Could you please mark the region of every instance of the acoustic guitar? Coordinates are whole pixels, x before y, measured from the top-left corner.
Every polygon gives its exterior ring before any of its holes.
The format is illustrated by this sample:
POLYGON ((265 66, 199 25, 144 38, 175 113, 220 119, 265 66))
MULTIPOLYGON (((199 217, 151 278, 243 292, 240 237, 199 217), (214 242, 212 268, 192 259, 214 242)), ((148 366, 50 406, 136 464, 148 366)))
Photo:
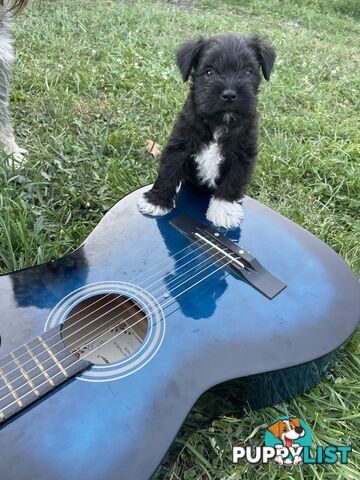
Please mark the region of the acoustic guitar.
POLYGON ((79 480, 148 480, 162 461, 192 406, 208 390, 217 396, 218 413, 224 412, 227 395, 235 403, 256 408, 276 403, 301 394, 319 382, 336 354, 356 329, 360 314, 360 284, 345 262, 330 248, 307 231, 253 199, 246 197, 244 201, 245 218, 240 229, 228 232, 213 228, 204 219, 209 197, 188 187, 181 188, 175 211, 159 219, 145 217, 137 211, 136 202, 145 187, 130 194, 116 204, 77 250, 61 259, 0 277, 0 324, 1 346, 0 373, 0 476, 2 480, 79 480))

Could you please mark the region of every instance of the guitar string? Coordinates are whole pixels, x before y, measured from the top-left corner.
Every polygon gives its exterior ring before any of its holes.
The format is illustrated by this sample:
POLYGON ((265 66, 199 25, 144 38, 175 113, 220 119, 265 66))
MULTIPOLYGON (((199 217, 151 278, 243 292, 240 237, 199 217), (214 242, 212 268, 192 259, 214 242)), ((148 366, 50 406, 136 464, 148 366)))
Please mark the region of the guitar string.
MULTIPOLYGON (((164 309, 174 303, 173 301, 181 295, 215 273, 228 265, 232 262, 238 260, 235 258, 233 258, 227 262, 216 269, 203 278, 197 281, 195 284, 191 285, 181 292, 176 296, 170 299, 162 305, 159 306, 164 309)), ((130 328, 131 328, 144 319, 141 319, 132 325, 112 337, 91 352, 92 353, 101 348, 107 343, 113 340, 118 336, 126 332, 130 328)), ((8 408, 15 403, 30 394, 32 392, 27 392, 27 393, 17 398, 17 400, 6 406, 2 408, 2 411, 8 408)), ((229 256, 223 256, 222 258, 215 261, 211 266, 214 266, 218 262, 223 260, 229 256)), ((71 367, 83 359, 79 359, 74 362, 70 365, 65 368, 71 367)), ((201 273, 209 267, 207 267, 204 269, 188 279, 189 280, 194 277, 201 273)), ((112 331, 111 329, 97 337, 98 338, 112 331)), ((120 325, 127 322, 133 315, 124 320, 120 325)), ((36 387, 36 389, 47 383, 47 380, 36 387)), ((54 378, 63 372, 60 372, 49 378, 54 378)), ((57 365, 53 365, 47 372, 53 369, 57 365)), ((31 379, 33 380, 41 376, 41 374, 31 379)), ((64 359, 71 357, 73 353, 64 359)), ((19 390, 20 387, 15 390, 19 390)), ((2 400, 7 397, 5 396, 2 400)), ((83 358, 87 356, 86 354, 83 358)))
MULTIPOLYGON (((67 317, 67 321, 78 315, 87 309, 93 307, 97 303, 106 298, 117 292, 109 292, 109 293, 91 303, 74 314, 67 317)), ((199 245, 195 250, 193 250, 176 261, 179 262, 183 261, 187 257, 193 254, 202 249, 203 245, 199 245)), ((93 313, 117 300, 113 299, 100 307, 92 311, 87 315, 80 320, 74 323, 74 325, 93 313)), ((210 249, 201 251, 201 253, 184 264, 180 266, 180 270, 186 266, 189 263, 195 260, 204 253, 212 249, 210 249)), ((174 257, 185 250, 191 247, 191 245, 199 244, 202 240, 200 239, 189 245, 175 254, 174 257)), ((149 277, 141 281, 139 285, 152 278, 161 272, 158 271, 149 277)), ((24 347, 24 344, 11 352, 14 356, 17 351, 24 347)), ((5 364, 0 366, 2 369, 14 362, 12 360, 5 364)), ((129 283, 133 282, 137 278, 144 274, 139 274, 132 278, 129 283)), ((41 344, 35 346, 30 350, 35 354, 35 349, 41 347, 41 344)), ((23 354, 17 355, 17 360, 28 354, 25 351, 23 354)), ((163 279, 160 278, 154 282, 150 285, 151 287, 163 279)), ((57 336, 57 333, 47 338, 49 340, 57 336)), ((16 368, 7 373, 8 375, 19 368, 16 368)), ((29 360, 20 366, 23 366, 32 361, 29 360)), ((158 266, 153 266, 147 271, 150 271, 158 266)), ((63 332, 71 327, 66 327, 61 331, 63 332)), ((46 352, 42 351, 37 355, 39 356, 46 352)), ((125 300, 122 304, 118 305, 119 306, 126 303, 129 300, 125 300)), ((169 259, 160 262, 160 265, 169 259)), ((166 267, 162 271, 166 270, 168 268, 166 267)), ((1 387, 0 389, 0 390, 5 387, 1 387)))
MULTIPOLYGON (((179 288, 179 287, 185 283, 186 283, 200 273, 214 265, 214 263, 207 266, 207 267, 191 277, 179 284, 177 284, 173 290, 174 291, 179 288)), ((119 307, 124 303, 126 303, 127 302, 123 302, 104 314, 101 315, 90 322, 80 329, 78 329, 78 331, 97 321, 99 319, 111 311, 119 307)), ((211 256, 204 259, 200 264, 196 265, 186 272, 185 273, 185 274, 190 272, 195 268, 207 261, 211 260, 211 258, 212 258, 218 254, 219 253, 215 253, 215 254, 211 256)), ((105 325, 110 322, 110 323, 113 322, 116 317, 115 317, 107 321, 106 321, 106 322, 95 329, 96 330, 103 327, 105 325)), ((72 347, 76 342, 58 352, 56 352, 57 354, 58 355, 64 351, 68 351, 68 349, 72 347)), ((12 383, 19 379, 23 377, 23 375, 21 375, 15 379, 11 379, 12 383)), ((37 369, 37 366, 34 367, 25 373, 29 373, 28 374, 32 371, 37 369)), ((82 341, 90 334, 86 334, 86 335, 78 340, 82 341)), ((125 313, 133 307, 131 306, 123 312, 122 311, 123 315, 125 313)), ((47 358, 43 364, 44 364, 50 360, 51 360, 51 358, 47 358)), ((184 274, 182 274, 182 275, 173 280, 177 280, 180 278, 184 276, 184 274)), ((22 388, 25 384, 26 386, 26 381, 21 386, 16 388, 22 388)), ((4 373, 8 376, 11 372, 6 372, 4 373)), ((23 366, 27 363, 28 363, 33 360, 32 359, 22 365, 23 366)), ((61 341, 57 343, 58 344, 63 343, 62 339, 61 341)), ((52 349, 56 344, 54 345, 50 345, 52 349)), ((6 387, 6 385, 4 385, 0 390, 6 387)), ((13 370, 11 371, 15 371, 19 369, 17 368, 13 370)), ((215 247, 212 247, 208 250, 210 250, 215 247)), ((2 401, 5 397, 6 399, 6 396, 2 398, 2 401)), ((127 320, 129 319, 125 319, 125 323, 127 320)), ((7 396, 11 395, 9 393, 7 396)), ((74 332, 74 334, 76 333, 78 332, 74 332)), ((38 377, 34 377, 34 379, 36 378, 38 377)))
MULTIPOLYGON (((105 298, 114 292, 110 292, 100 299, 93 302, 76 313, 78 314, 97 303, 104 298, 105 298)), ((196 240, 192 244, 188 245, 173 255, 174 259, 178 254, 191 247, 191 245, 196 244, 200 242, 200 240, 196 240)), ((159 263, 159 265, 155 265, 153 266, 145 272, 146 273, 156 268, 163 263, 168 261, 170 259, 166 259, 159 263)), ((181 261, 188 256, 196 252, 201 246, 192 251, 176 261, 181 261)), ((135 280, 140 276, 144 275, 144 273, 139 273, 139 274, 132 278, 129 283, 133 282, 135 280)), ((147 280, 153 277, 159 273, 159 271, 156 272, 146 279, 147 280)), ((11 353, 15 353, 25 345, 23 344, 11 353)), ((13 362, 11 361, 1 367, 5 368, 9 364, 13 362)), ((25 353, 16 358, 22 358, 20 357, 26 354, 25 353)), ((37 345, 33 348, 37 348, 41 345, 37 345)), ((143 282, 146 280, 141 280, 143 282)), ((68 319, 72 318, 70 316, 68 319)), ((51 338, 53 337, 49 337, 49 339, 51 338)))
MULTIPOLYGON (((232 262, 238 260, 235 258, 233 258, 227 262, 216 269, 203 278, 199 280, 194 284, 184 290, 179 294, 168 301, 164 304, 159 306, 163 309, 170 306, 171 302, 177 298, 181 295, 185 293, 190 289, 195 287, 195 286, 221 269, 227 266, 232 262), (168 305, 165 304, 169 303, 168 305)), ((124 330, 118 333, 98 347, 89 353, 93 353, 108 343, 124 333, 130 328, 131 328, 144 319, 140 319, 135 323, 131 326, 124 330)), ((27 396, 31 393, 31 391, 19 397, 18 395, 17 399, 4 407, 1 408, 1 411, 3 412, 8 408, 17 403, 27 396)), ((85 355, 82 359, 78 359, 66 368, 69 368, 82 361, 87 355, 85 355)), ((225 256, 220 259, 214 262, 212 266, 216 264, 219 261, 223 260, 229 257, 225 256)), ((64 374, 60 371, 51 377, 49 378, 53 379, 60 374, 64 374)), ((48 382, 46 379, 46 381, 35 387, 39 388, 43 385, 47 384, 48 382)), ((130 317, 121 323, 122 324, 129 320, 130 317)), ((54 364, 47 372, 56 366, 54 364)), ((73 354, 72 354, 65 358, 70 358, 73 354)), ((8 396, 8 395, 0 399, 2 400, 8 396)), ((18 387, 15 391, 17 392, 19 389, 18 387)), ((110 330, 104 333, 109 333, 110 330)), ((32 381, 37 378, 36 376, 32 381)))
MULTIPOLYGON (((179 288, 182 285, 188 282, 193 278, 200 274, 217 263, 218 260, 213 263, 209 265, 199 272, 177 285, 173 288, 173 292, 179 288)), ((101 315, 82 327, 68 337, 73 335, 79 331, 95 322, 111 311, 116 309, 124 303, 118 305, 109 311, 101 315)), ((220 254, 217 252, 211 256, 204 259, 200 264, 196 265, 186 272, 185 274, 191 272, 194 268, 198 268, 202 264, 210 260, 215 256, 220 254)), ((80 341, 83 341, 90 334, 86 334, 82 338, 65 348, 55 353, 58 355, 63 352, 66 351, 80 341)), ((92 333, 97 330, 103 328, 107 323, 112 322, 117 319, 114 317, 108 320, 103 324, 96 328, 92 333)), ((138 312, 125 319, 120 325, 124 323, 137 314, 138 312)), ((32 371, 37 369, 37 366, 34 367, 25 373, 29 374, 32 371)), ((24 381, 24 383, 15 389, 16 390, 21 388, 28 383, 24 381)), ((0 399, 2 402, 6 397, 12 395, 9 393, 0 399)), ((14 382, 24 375, 21 375, 15 379, 11 379, 11 382, 14 382)), ((32 381, 42 375, 42 373, 37 376, 31 379, 32 381)), ((121 313, 123 314, 132 308, 132 306, 121 313)), ((107 331, 96 338, 99 338, 109 332, 107 331)), ((183 273, 182 275, 173 280, 177 280, 185 275, 183 273)), ((58 344, 63 343, 62 340, 55 345, 51 345, 51 348, 58 344)), ((4 372, 7 377, 11 372, 4 372)), ((32 359, 22 365, 22 366, 32 361, 32 359)), ((231 262, 238 259, 232 258, 231 262)), ((52 359, 48 358, 44 363, 52 359)), ((0 390, 6 387, 5 384, 0 390)), ((224 255, 223 259, 225 259, 227 255, 224 255)), ((215 247, 211 247, 209 250, 213 249, 215 247)), ((15 371, 19 368, 17 368, 11 371, 15 371)), ((65 360, 69 357, 67 357, 62 360, 65 360)), ((49 368, 52 369, 55 365, 49 368)), ((158 290, 153 293, 155 294, 158 290)), ((169 292, 171 293, 171 289, 169 292)))
MULTIPOLYGON (((89 325, 95 322, 110 312, 120 307, 128 302, 129 298, 122 302, 82 327, 71 334, 68 338, 89 325)), ((97 311, 109 304, 116 302, 116 299, 113 299, 108 302, 76 321, 73 325, 62 329, 62 333, 71 328, 97 311)), ((212 256, 211 257, 207 257, 200 263, 173 279, 167 286, 185 275, 195 268, 202 264, 206 261, 211 260, 212 256)), ((180 270, 187 265, 211 250, 215 247, 211 247, 207 249, 203 249, 201 253, 187 262, 178 269, 180 270)), ((14 368, 14 369, 4 373, 8 376, 13 372, 33 361, 31 357, 30 359, 14 368)), ((74 317, 80 313, 80 312, 85 310, 85 308, 74 314, 69 316, 66 320, 74 317)), ((6 364, 0 366, 3 370, 8 365, 14 362, 12 360, 6 364)), ((57 337, 59 332, 45 339, 47 341, 52 338, 57 337)), ((25 352, 21 355, 19 355, 15 358, 18 360, 29 352, 25 352)), ((64 342, 61 340, 50 347, 52 348, 64 342)), ((152 287, 162 280, 161 278, 149 286, 152 287)), ((39 360, 42 354, 47 352, 43 351, 36 355, 39 360)), ((13 383, 24 375, 18 375, 20 376, 11 380, 13 383)), ((38 368, 36 366, 25 373, 29 373, 38 368)), ((34 349, 41 346, 40 344, 32 349, 28 347, 34 354, 34 349)), ((133 307, 131 306, 122 313, 125 313, 133 307)), ((7 386, 5 385, 0 387, 0 391, 7 386)), ((45 363, 51 358, 47 358, 43 363, 45 363)), ((94 305, 97 301, 90 304, 90 306, 94 305)), ((203 247, 199 246, 196 250, 198 250, 203 247)), ((187 257, 189 255, 185 255, 183 258, 187 257)), ((57 353, 60 353, 64 350, 61 350, 57 353)), ((20 349, 25 345, 21 345, 20 349)), ((86 336, 79 340, 86 338, 86 336)), ((154 293, 158 291, 156 289, 154 293)), ((195 253, 194 251, 190 253, 195 253)), ((198 240, 199 243, 201 240, 198 240)), ((177 261, 183 260, 181 259, 177 261)))
MULTIPOLYGON (((71 334, 67 338, 77 333, 98 320, 112 311, 118 308, 127 303, 130 299, 127 299, 85 325, 71 334)), ((171 281, 166 287, 167 287, 172 283, 182 277, 193 269, 198 267, 205 262, 211 260, 212 257, 216 255, 215 253, 214 255, 205 258, 201 263, 196 265, 171 281)), ((8 372, 4 372, 5 375, 8 376, 13 372, 33 361, 31 357, 29 360, 18 366, 12 370, 8 372)), ((184 265, 179 268, 181 269, 187 264, 191 262, 205 253, 209 252, 209 251, 215 247, 210 247, 209 249, 205 250, 193 259, 189 261, 184 265)), ((72 325, 75 325, 85 319, 90 315, 94 313, 102 307, 101 307, 86 315, 72 325)), ((115 319, 110 319, 95 329, 102 327, 109 322, 111 322, 115 319)), ((12 383, 23 377, 22 374, 14 379, 10 379, 12 383)), ((26 372, 28 374, 37 369, 37 365, 26 372)), ((61 340, 50 347, 52 348, 64 342, 61 340)), ((111 303, 115 303, 115 298, 104 305, 105 306, 111 303)), ((45 339, 47 341, 51 338, 58 336, 58 331, 57 334, 45 339)), ((39 359, 42 354, 46 353, 46 351, 42 351, 37 357, 39 359)), ((125 310, 123 313, 124 314, 133 307, 131 306, 125 310)), ((65 348, 56 353, 59 354, 68 349, 65 348)), ((48 362, 52 358, 48 358, 42 363, 44 364, 48 362)), ((62 333, 66 330, 72 327, 70 326, 63 329, 62 333)), ((0 387, 0 391, 6 387, 6 383, 3 387, 0 387)), ((66 319, 72 318, 80 312, 71 316, 66 319)), ((88 334, 83 337, 79 340, 83 340, 88 334)), ((5 365, 10 365, 13 362, 9 362, 5 365)), ((155 290, 154 294, 158 292, 159 289, 155 290)), ((152 286, 159 282, 156 282, 151 285, 152 286)), ((179 285, 174 288, 174 290, 177 289, 179 285)), ((6 366, 1 366, 2 370, 6 366)), ((17 360, 22 357, 18 356, 17 360)), ((30 349, 33 353, 35 351, 30 349)), ((26 351, 23 355, 26 355, 26 351)), ((20 389, 23 385, 19 387, 20 389)))

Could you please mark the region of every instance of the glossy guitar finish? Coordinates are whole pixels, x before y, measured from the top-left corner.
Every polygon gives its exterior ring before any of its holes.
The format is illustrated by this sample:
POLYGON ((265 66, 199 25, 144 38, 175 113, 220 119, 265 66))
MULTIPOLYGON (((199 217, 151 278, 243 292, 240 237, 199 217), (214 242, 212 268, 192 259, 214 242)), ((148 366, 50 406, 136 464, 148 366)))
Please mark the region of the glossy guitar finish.
MULTIPOLYGON (((165 318, 157 323, 164 326, 154 339, 153 350, 135 367, 122 374, 120 365, 109 371, 95 367, 67 383, 3 425, 0 431, 0 463, 1 479, 8 480, 56 480, 85 478, 89 480, 147 480, 161 461, 192 406, 201 394, 212 387, 234 379, 256 379, 259 387, 272 375, 283 374, 277 385, 277 396, 267 399, 263 404, 288 398, 286 372, 293 372, 292 379, 297 378, 295 393, 301 393, 320 379, 303 376, 304 368, 313 365, 322 375, 332 355, 347 341, 356 328, 360 314, 360 284, 343 260, 321 241, 293 223, 249 197, 244 201, 245 217, 241 230, 228 233, 229 237, 247 249, 273 274, 287 284, 287 288, 271 300, 222 267, 194 288, 172 300, 180 290, 164 297, 157 295, 156 291, 167 292, 173 279, 180 274, 183 262, 177 253, 192 242, 168 224, 170 219, 185 212, 203 223, 208 197, 185 188, 180 192, 176 211, 158 220, 143 216, 136 210, 136 201, 143 189, 130 194, 113 207, 78 250, 57 261, 0 277, 1 322, 1 357, 39 335, 53 322, 67 295, 118 282, 127 285, 136 277, 141 287, 154 295, 161 304, 165 298, 169 303, 163 310, 165 318), (155 289, 152 282, 160 278, 155 289), (145 279, 155 273, 151 281, 145 279)), ((258 397, 261 391, 252 390, 252 397, 258 397)), ((192 245, 184 254, 196 250, 192 245)), ((238 398, 242 404, 248 398, 238 398)))

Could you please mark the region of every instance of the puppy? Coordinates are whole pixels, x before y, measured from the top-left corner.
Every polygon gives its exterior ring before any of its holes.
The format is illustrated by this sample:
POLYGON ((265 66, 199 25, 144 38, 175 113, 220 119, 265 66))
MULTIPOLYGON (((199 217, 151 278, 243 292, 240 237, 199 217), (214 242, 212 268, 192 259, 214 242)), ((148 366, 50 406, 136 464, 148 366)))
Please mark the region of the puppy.
MULTIPOLYGON (((280 420, 273 424, 268 427, 268 429, 274 436, 282 441, 283 446, 289 448, 298 445, 293 442, 299 438, 305 436, 305 429, 301 426, 299 418, 289 418, 289 420, 280 420)), ((298 464, 302 462, 302 458, 300 456, 296 456, 291 463, 298 464)), ((280 464, 284 464, 284 459, 280 456, 275 457, 275 461, 280 464)))
POLYGON ((247 185, 251 177, 257 158, 257 94, 261 80, 260 69, 265 79, 269 80, 275 59, 275 51, 271 46, 256 35, 250 36, 242 36, 232 33, 225 33, 216 36, 195 39, 183 44, 177 52, 177 64, 185 82, 191 77, 190 90, 182 111, 177 117, 167 145, 161 155, 159 174, 151 190, 142 195, 138 202, 138 208, 142 213, 155 216, 166 215, 175 205, 177 190, 184 181, 191 182, 199 187, 208 189, 212 194, 206 215, 207 219, 217 227, 234 228, 239 226, 244 214, 241 203, 247 185))
POLYGON ((13 15, 18 12, 27 4, 28 0, 0 0, 0 146, 7 155, 12 155, 18 161, 23 160, 24 156, 27 152, 25 149, 19 147, 16 142, 11 124, 8 110, 9 100, 9 85, 11 69, 11 65, 14 59, 13 40, 11 32, 11 20, 13 15))

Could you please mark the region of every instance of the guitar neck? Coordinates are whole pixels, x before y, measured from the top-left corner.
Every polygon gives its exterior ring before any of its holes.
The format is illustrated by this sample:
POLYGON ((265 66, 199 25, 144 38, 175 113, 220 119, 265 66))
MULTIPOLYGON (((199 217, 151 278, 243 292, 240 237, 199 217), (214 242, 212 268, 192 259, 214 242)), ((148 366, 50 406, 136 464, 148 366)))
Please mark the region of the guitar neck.
POLYGON ((28 406, 90 366, 90 362, 82 360, 65 348, 61 335, 61 326, 57 326, 2 358, 0 362, 0 422, 4 422, 28 406))

